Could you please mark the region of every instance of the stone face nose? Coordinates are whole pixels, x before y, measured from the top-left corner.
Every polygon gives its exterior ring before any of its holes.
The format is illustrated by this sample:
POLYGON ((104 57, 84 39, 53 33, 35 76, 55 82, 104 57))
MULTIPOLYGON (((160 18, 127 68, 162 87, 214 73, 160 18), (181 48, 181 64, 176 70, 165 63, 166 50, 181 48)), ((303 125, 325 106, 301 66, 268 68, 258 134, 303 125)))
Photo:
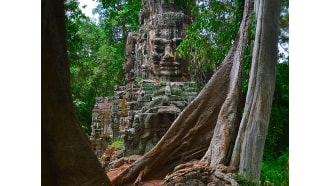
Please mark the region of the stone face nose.
POLYGON ((167 45, 165 49, 165 54, 163 58, 165 61, 174 61, 174 57, 172 51, 172 47, 169 45, 167 45))

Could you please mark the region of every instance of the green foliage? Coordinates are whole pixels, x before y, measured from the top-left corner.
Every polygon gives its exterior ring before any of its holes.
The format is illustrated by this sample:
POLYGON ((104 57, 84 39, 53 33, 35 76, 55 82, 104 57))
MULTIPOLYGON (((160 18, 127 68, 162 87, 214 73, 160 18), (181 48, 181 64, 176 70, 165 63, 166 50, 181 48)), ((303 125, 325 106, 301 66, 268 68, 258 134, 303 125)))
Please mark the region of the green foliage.
POLYGON ((212 0, 208 1, 198 0, 196 2, 188 0, 176 0, 177 3, 182 6, 187 6, 191 9, 194 21, 192 25, 187 29, 186 36, 177 49, 175 53, 185 58, 190 57, 190 69, 194 71, 197 84, 200 91, 211 77, 214 70, 213 69, 218 67, 224 59, 232 45, 239 28, 243 11, 243 0, 226 0, 222 1, 212 0))
MULTIPOLYGON (((100 0, 101 4, 93 11, 99 14, 100 18, 99 23, 107 37, 107 42, 112 44, 116 46, 120 45, 124 46, 126 44, 126 40, 129 32, 133 32, 137 31, 140 26, 138 17, 141 5, 141 0, 100 0)), ((124 47, 122 53, 124 55, 124 47)))
POLYGON ((123 149, 124 147, 124 140, 118 140, 114 142, 110 145, 107 147, 113 147, 117 150, 118 149, 123 149))
POLYGON ((236 35, 239 28, 243 10, 242 1, 236 0, 231 0, 221 1, 211 0, 209 1, 198 1, 193 5, 191 4, 192 13, 195 19, 194 23, 187 29, 186 37, 177 49, 176 53, 182 55, 184 59, 189 55, 191 59, 191 67, 196 70, 201 67, 206 68, 213 68, 213 65, 218 65, 222 62, 229 50, 236 35))
POLYGON ((75 99, 80 100, 85 103, 84 107, 79 109, 76 107, 80 121, 86 125, 90 125, 91 121, 91 111, 95 102, 95 97, 104 96, 112 96, 115 85, 123 85, 123 72, 122 67, 124 62, 124 58, 119 49, 105 43, 105 35, 100 27, 88 19, 81 24, 78 31, 78 35, 82 41, 80 46, 74 51, 69 51, 69 56, 79 56, 76 58, 71 58, 70 71, 72 92, 75 97, 75 99))
POLYGON ((273 102, 272 107, 269 126, 264 151, 264 160, 270 160, 278 158, 281 154, 281 152, 285 150, 289 145, 289 66, 287 60, 282 63, 278 63, 277 67, 276 78, 276 83, 273 102))
POLYGON ((87 121, 91 118, 85 118, 87 117, 90 111, 88 106, 85 102, 78 100, 80 99, 75 99, 75 97, 73 94, 73 101, 76 111, 77 115, 81 122, 82 127, 87 134, 89 133, 89 129, 90 125, 85 121, 87 121))
POLYGON ((245 93, 247 92, 249 76, 250 66, 251 68, 252 57, 253 45, 255 38, 255 33, 256 21, 255 12, 253 12, 251 16, 250 25, 249 23, 249 28, 247 36, 246 46, 245 47, 243 59, 244 59, 243 74, 243 84, 242 89, 243 93, 245 93))
POLYGON ((264 161, 262 163, 261 177, 260 180, 262 184, 263 185, 267 185, 267 182, 269 182, 269 185, 284 186, 288 186, 289 184, 289 149, 287 148, 278 159, 274 160, 270 160, 264 161))
MULTIPOLYGON (((289 150, 287 147, 286 150, 282 152, 280 157, 276 159, 266 160, 265 159, 262 163, 262 167, 261 171, 260 182, 259 182, 261 186, 271 185, 278 186, 288 186, 289 184, 289 150)), ((258 184, 254 183, 252 179, 251 180, 247 179, 240 175, 237 175, 233 178, 240 184, 238 185, 247 186, 254 186, 258 184)))
MULTIPOLYGON (((84 15, 79 8, 79 2, 76 0, 65 2, 66 18, 66 24, 68 53, 70 65, 71 87, 74 103, 78 117, 85 129, 87 133, 90 133, 90 127, 92 115, 92 110, 95 103, 95 97, 106 96, 112 96, 115 84, 120 86, 124 85, 124 76, 123 65, 125 60, 124 57, 124 44, 123 35, 119 36, 114 41, 113 37, 109 39, 109 30, 116 26, 102 24, 107 17, 103 17, 100 21, 100 25, 94 22, 84 15)), ((107 11, 99 7, 98 7, 98 11, 107 11)), ((137 19, 138 15, 130 14, 137 19)))
POLYGON ((257 185, 252 179, 248 179, 241 175, 236 175, 233 177, 239 185, 240 186, 257 186, 257 185))

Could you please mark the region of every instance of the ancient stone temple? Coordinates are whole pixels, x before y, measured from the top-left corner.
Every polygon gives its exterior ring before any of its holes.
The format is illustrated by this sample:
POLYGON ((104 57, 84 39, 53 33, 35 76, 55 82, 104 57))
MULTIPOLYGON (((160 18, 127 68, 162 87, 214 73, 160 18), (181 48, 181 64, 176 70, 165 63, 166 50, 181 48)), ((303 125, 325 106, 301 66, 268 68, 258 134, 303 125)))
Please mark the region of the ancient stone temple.
POLYGON ((139 16, 141 26, 138 33, 130 33, 127 40, 124 69, 126 86, 118 87, 115 88, 114 96, 110 98, 98 98, 93 111, 92 133, 91 140, 94 150, 98 155, 104 148, 102 140, 114 141, 120 138, 125 140, 125 155, 139 154, 143 154, 150 150, 160 139, 165 133, 175 119, 181 112, 194 98, 197 94, 197 87, 196 83, 191 81, 192 77, 189 67, 189 59, 182 59, 179 55, 175 55, 175 51, 184 37, 188 27, 192 22, 190 12, 187 8, 178 6, 170 0, 167 5, 163 0, 142 0, 142 9, 139 16))

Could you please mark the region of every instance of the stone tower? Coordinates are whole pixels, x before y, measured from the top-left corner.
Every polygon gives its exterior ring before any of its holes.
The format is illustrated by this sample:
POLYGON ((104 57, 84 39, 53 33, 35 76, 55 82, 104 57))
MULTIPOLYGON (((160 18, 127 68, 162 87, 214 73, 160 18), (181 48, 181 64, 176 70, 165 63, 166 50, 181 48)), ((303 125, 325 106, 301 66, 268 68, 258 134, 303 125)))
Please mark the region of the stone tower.
MULTIPOLYGON (((106 128, 105 125, 109 126, 111 130, 108 134, 100 132, 98 137, 109 136, 113 141, 120 138, 125 140, 125 155, 139 154, 143 154, 150 150, 160 139, 165 133, 175 119, 197 94, 197 87, 195 82, 191 82, 192 75, 189 69, 189 59, 182 59, 179 55, 175 55, 176 50, 185 36, 188 26, 192 23, 190 11, 185 7, 180 7, 171 0, 167 3, 162 0, 142 0, 142 7, 139 15, 139 19, 141 26, 138 33, 129 33, 125 53, 125 63, 124 65, 126 86, 115 88, 114 96, 105 100, 111 100, 111 106, 106 104, 107 110, 111 110, 109 115, 96 109, 93 110, 95 121, 105 120, 110 122, 99 126, 106 128)), ((94 131, 98 131, 96 123, 92 123, 92 127, 94 131)), ((92 133, 91 139, 92 143, 96 140, 92 133)), ((95 103, 99 106, 105 105, 100 102, 95 103)))

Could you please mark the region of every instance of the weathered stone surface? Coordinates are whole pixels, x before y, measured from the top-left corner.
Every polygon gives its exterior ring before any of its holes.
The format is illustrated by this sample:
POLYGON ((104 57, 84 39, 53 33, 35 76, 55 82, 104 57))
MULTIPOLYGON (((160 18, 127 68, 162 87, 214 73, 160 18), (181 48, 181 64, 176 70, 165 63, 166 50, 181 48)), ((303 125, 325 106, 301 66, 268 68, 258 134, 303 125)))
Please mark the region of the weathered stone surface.
POLYGON ((185 7, 180 7, 171 0, 167 4, 162 0, 143 0, 142 5, 142 9, 140 13, 140 19, 141 26, 138 33, 129 33, 128 40, 126 47, 125 57, 126 59, 124 68, 126 73, 125 78, 127 84, 136 80, 136 78, 167 81, 189 81, 191 77, 188 68, 189 60, 180 58, 180 56, 175 56, 174 53, 177 48, 184 37, 187 30, 192 21, 190 11, 185 7))
POLYGON ((197 87, 196 83, 191 81, 192 75, 188 67, 190 58, 184 59, 174 53, 185 36, 187 30, 192 21, 190 12, 185 6, 181 7, 177 5, 171 0, 166 3, 162 0, 142 0, 142 9, 139 15, 141 26, 137 33, 129 33, 126 46, 125 55, 125 64, 124 66, 126 86, 115 86, 114 97, 108 98, 96 98, 97 102, 93 112, 93 127, 92 138, 108 136, 111 140, 124 139, 125 145, 125 156, 135 154, 143 154, 153 148, 160 139, 166 132, 174 120, 180 113, 193 99, 197 94, 197 87), (107 116, 102 109, 105 103, 111 103, 111 107, 107 116), (110 131, 103 126, 110 126, 110 131))
POLYGON ((111 139, 113 129, 111 127, 110 120, 112 105, 111 100, 112 102, 113 98, 103 97, 97 97, 96 100, 92 113, 92 119, 91 128, 92 130, 90 140, 92 147, 92 149, 95 153, 98 158, 100 158, 105 150, 106 150, 107 146, 111 144, 111 142, 110 137, 111 139))
MULTIPOLYGON (((182 97, 183 87, 183 82, 169 82, 165 83, 140 81, 138 84, 140 88, 137 101, 128 102, 129 105, 135 105, 134 110, 130 110, 127 119, 129 127, 121 131, 122 137, 124 138, 126 155, 137 154, 143 154, 152 148, 165 133, 175 119, 180 113, 184 107, 188 105, 189 102, 182 97), (152 91, 148 92, 143 90, 143 87, 153 87, 152 91), (170 91, 175 90, 177 91, 170 91)), ((131 90, 129 87, 128 92, 131 90)))

